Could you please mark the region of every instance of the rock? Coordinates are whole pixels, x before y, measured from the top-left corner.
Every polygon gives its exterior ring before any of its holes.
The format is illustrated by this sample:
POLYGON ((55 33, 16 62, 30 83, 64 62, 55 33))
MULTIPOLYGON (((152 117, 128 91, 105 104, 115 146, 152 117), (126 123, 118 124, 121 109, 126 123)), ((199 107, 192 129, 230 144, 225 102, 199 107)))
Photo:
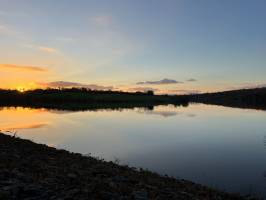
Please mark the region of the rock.
POLYGON ((1 200, 5 200, 10 199, 10 193, 7 191, 1 191, 0 189, 0 198, 1 200))
POLYGON ((116 195, 112 194, 114 193, 108 192, 102 192, 101 195, 101 199, 104 200, 111 200, 115 199, 116 195))
POLYGON ((148 194, 146 190, 138 190, 140 191, 135 191, 133 192, 133 196, 135 200, 148 200, 148 194))
POLYGON ((77 177, 77 175, 73 173, 69 173, 68 175, 67 173, 67 177, 71 178, 72 179, 76 179, 77 177))
POLYGON ((128 180, 128 179, 122 176, 116 176, 111 179, 115 182, 127 182, 128 180))

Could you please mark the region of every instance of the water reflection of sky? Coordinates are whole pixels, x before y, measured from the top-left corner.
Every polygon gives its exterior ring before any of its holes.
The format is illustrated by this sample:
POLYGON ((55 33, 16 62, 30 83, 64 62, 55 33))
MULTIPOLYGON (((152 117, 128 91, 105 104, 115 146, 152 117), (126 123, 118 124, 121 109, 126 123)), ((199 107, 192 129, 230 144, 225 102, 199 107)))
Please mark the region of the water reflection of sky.
POLYGON ((262 194, 266 197, 266 181, 265 177, 266 165, 266 150, 264 145, 266 132, 266 112, 253 110, 246 110, 216 106, 210 106, 199 104, 193 104, 188 107, 158 106, 151 110, 140 108, 111 111, 102 110, 81 112, 49 111, 45 109, 11 108, 0 109, 0 129, 17 131, 18 136, 72 151, 101 157, 111 161, 117 158, 123 163, 150 169, 157 172, 187 179, 222 189, 235 192, 262 194))

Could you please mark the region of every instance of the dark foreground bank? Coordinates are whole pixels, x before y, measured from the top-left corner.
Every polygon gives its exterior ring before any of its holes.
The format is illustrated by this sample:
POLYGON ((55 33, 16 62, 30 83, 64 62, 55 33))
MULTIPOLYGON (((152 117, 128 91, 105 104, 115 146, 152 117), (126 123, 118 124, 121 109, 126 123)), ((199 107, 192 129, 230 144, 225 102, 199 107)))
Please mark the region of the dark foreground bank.
POLYGON ((191 182, 162 176, 143 170, 138 170, 124 166, 120 166, 112 162, 107 162, 90 157, 86 157, 78 154, 56 149, 48 146, 34 143, 30 141, 17 138, 0 133, 0 199, 47 199, 107 199, 105 200, 130 199, 142 200, 149 199, 158 199, 201 200, 221 200, 226 199, 231 200, 250 199, 231 194, 220 192, 191 182))

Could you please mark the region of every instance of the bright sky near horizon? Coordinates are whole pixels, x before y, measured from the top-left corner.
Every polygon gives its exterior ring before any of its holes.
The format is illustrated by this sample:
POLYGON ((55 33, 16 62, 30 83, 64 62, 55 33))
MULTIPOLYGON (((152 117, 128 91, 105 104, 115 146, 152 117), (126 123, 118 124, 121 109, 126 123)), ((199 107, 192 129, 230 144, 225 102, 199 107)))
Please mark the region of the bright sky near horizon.
POLYGON ((116 0, 19 0, 0 0, 0 88, 6 88, 29 89, 39 87, 73 87, 89 87, 93 89, 111 89, 132 91, 153 89, 158 93, 190 93, 233 89, 237 88, 261 86, 266 84, 265 76, 266 72, 266 0, 116 0))

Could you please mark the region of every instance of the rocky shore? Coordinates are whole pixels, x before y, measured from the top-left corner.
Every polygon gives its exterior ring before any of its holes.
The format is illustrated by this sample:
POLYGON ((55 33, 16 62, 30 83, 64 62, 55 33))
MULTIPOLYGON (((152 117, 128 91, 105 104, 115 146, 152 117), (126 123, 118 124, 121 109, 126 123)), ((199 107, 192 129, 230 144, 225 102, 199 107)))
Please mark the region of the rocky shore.
POLYGON ((252 199, 217 191, 188 181, 175 179, 168 177, 163 177, 157 174, 140 169, 136 169, 125 166, 120 166, 112 162, 108 162, 79 154, 57 149, 25 140, 10 136, 0 133, 0 200, 11 199, 24 199, 31 200, 40 199, 51 200, 56 199, 64 200, 81 199, 126 200, 146 200, 150 199, 163 200, 169 199, 188 200, 233 200, 252 199))

